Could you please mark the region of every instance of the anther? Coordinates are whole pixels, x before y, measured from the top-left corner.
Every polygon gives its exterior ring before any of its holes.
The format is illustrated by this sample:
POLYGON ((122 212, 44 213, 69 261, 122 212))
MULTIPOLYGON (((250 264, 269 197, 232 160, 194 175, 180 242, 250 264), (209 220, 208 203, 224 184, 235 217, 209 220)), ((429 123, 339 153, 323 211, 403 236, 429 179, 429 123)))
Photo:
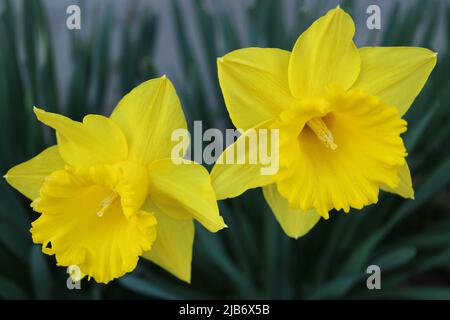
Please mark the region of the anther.
POLYGON ((308 127, 314 132, 320 141, 324 142, 327 147, 332 150, 336 150, 338 146, 338 145, 334 143, 334 138, 331 132, 327 127, 324 121, 320 118, 313 118, 307 122, 308 127))
POLYGON ((117 199, 118 195, 115 193, 114 193, 109 196, 105 198, 100 202, 100 205, 101 209, 97 212, 97 216, 101 218, 115 200, 117 199))

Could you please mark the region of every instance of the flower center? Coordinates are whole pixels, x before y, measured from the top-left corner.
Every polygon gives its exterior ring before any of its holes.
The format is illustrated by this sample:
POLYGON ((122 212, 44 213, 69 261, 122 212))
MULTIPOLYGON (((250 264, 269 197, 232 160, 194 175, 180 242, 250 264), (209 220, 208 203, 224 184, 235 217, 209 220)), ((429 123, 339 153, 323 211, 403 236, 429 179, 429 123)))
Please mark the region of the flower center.
POLYGON ((96 213, 98 217, 102 217, 104 214, 118 198, 119 197, 117 193, 114 192, 112 193, 101 201, 100 203, 100 207, 101 209, 96 213))
POLYGON ((332 150, 336 150, 338 146, 339 145, 335 144, 333 135, 326 125, 324 121, 320 118, 313 118, 306 123, 309 128, 313 131, 319 140, 323 142, 326 146, 327 147, 332 150))

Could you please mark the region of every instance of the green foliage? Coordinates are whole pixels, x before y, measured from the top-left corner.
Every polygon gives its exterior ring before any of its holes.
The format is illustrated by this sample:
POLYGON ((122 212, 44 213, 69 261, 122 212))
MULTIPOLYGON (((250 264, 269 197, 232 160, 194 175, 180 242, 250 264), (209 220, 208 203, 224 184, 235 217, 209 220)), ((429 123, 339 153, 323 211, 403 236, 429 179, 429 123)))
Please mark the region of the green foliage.
MULTIPOLYGON (((388 194, 381 194, 379 203, 360 212, 333 213, 329 221, 322 221, 305 237, 295 240, 285 236, 264 200, 260 190, 250 190, 239 198, 220 202, 220 209, 230 228, 212 235, 198 224, 194 249, 192 285, 185 284, 149 262, 141 261, 134 272, 106 286, 83 280, 81 290, 68 290, 66 269, 55 266, 54 258, 43 255, 37 246, 33 245, 29 233, 30 223, 36 216, 29 207, 29 201, 0 181, 0 298, 30 298, 43 299, 58 298, 109 299, 128 298, 196 299, 203 298, 283 298, 287 299, 362 298, 450 299, 450 144, 450 78, 450 51, 439 52, 438 64, 426 86, 407 114, 409 129, 405 136, 417 197, 413 202, 388 194), (366 290, 366 267, 371 264, 379 264, 382 270, 382 290, 366 290)), ((70 72, 66 100, 62 96, 60 83, 56 80, 55 49, 45 9, 40 1, 25 1, 19 14, 20 29, 10 0, 0 0, 0 107, 0 171, 4 173, 13 165, 28 159, 54 141, 52 135, 37 122, 31 110, 34 104, 79 119, 86 113, 106 113, 111 109, 107 97, 111 89, 111 79, 117 78, 119 82, 118 98, 138 83, 157 75, 153 59, 154 44, 158 29, 158 17, 153 13, 141 9, 126 27, 121 25, 117 59, 110 54, 113 40, 114 10, 109 8, 94 22, 93 31, 88 34, 72 32, 70 72)), ((207 61, 200 61, 186 32, 187 20, 179 1, 173 0, 171 6, 181 66, 174 81, 191 126, 193 120, 204 120, 204 127, 232 128, 217 81, 216 58, 244 45, 232 16, 223 10, 211 13, 200 0, 192 1, 202 55, 207 61), (204 63, 211 83, 207 83, 199 68, 204 63)), ((249 45, 290 49, 298 35, 312 22, 330 8, 329 1, 315 1, 307 8, 302 0, 296 3, 296 16, 292 27, 287 26, 281 1, 258 0, 245 13, 249 45)), ((383 29, 376 32, 377 45, 414 45, 430 47, 438 33, 437 15, 440 11, 446 18, 447 24, 442 32, 446 41, 450 41, 450 5, 443 10, 435 0, 426 10, 421 2, 415 1, 403 11, 395 4, 383 29)), ((346 1, 341 5, 354 14, 358 7, 351 1, 346 1)))

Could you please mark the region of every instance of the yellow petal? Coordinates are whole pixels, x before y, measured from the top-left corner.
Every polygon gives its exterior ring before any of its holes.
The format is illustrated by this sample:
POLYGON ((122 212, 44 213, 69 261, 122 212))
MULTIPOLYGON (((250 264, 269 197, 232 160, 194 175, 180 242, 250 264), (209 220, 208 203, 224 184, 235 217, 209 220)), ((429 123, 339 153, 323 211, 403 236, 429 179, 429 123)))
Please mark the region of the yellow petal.
POLYGON ((276 118, 285 108, 289 107, 292 102, 292 98, 289 91, 288 80, 287 75, 290 53, 284 50, 268 48, 246 48, 234 51, 218 59, 218 75, 225 102, 233 124, 239 129, 246 130, 264 121, 276 118))
MULTIPOLYGON (((258 161, 259 157, 260 148, 264 148, 264 145, 260 146, 258 137, 260 129, 266 129, 270 128, 270 121, 266 121, 244 132, 234 143, 227 147, 217 160, 212 170, 211 175, 212 183, 218 200, 235 197, 250 189, 263 186, 274 182, 274 175, 262 174, 262 169, 267 166, 258 161)), ((269 135, 268 143, 271 143, 269 135)))
POLYGON ((103 185, 94 184, 94 180, 104 178, 105 171, 91 170, 92 180, 88 180, 76 170, 65 169, 53 172, 41 187, 40 197, 31 203, 34 210, 41 213, 40 218, 33 222, 31 232, 35 243, 42 244, 42 251, 47 254, 54 255, 59 266, 68 266, 75 265, 79 267, 82 273, 94 278, 97 282, 106 283, 131 271, 135 268, 140 255, 145 251, 149 250, 156 237, 156 221, 152 212, 140 211, 128 217, 124 213, 118 196, 111 197, 113 191, 103 185))
POLYGON ((290 58, 289 69, 289 83, 292 94, 297 98, 321 96, 329 85, 336 84, 345 89, 349 89, 358 76, 360 69, 360 57, 357 49, 353 41, 355 27, 351 17, 340 8, 337 8, 330 11, 324 16, 315 21, 298 39, 294 47, 290 58))
POLYGON ((368 94, 378 96, 388 105, 396 106, 399 110, 401 117, 405 114, 423 87, 427 80, 437 61, 437 54, 425 48, 411 47, 365 47, 359 49, 361 57, 361 72, 354 86, 368 94))
POLYGON ((149 193, 152 200, 158 207, 172 217, 186 219, 192 216, 211 232, 216 232, 226 226, 219 212, 216 199, 208 171, 202 166, 194 162, 187 162, 180 164, 174 164, 170 158, 153 162, 149 169, 150 183, 149 193))
POLYGON ((186 220, 181 220, 173 219, 156 208, 148 203, 147 209, 153 209, 158 223, 158 236, 150 251, 143 252, 142 257, 151 261, 168 271, 183 281, 190 283, 191 277, 191 271, 192 253, 195 229, 194 224, 192 219, 186 220))
POLYGON ((414 199, 414 190, 412 184, 411 174, 407 163, 406 162, 403 166, 398 169, 398 173, 400 180, 400 182, 398 186, 394 188, 390 188, 386 186, 382 186, 382 189, 388 192, 394 193, 399 195, 407 199, 414 199))
POLYGON ((263 193, 266 200, 273 212, 277 220, 280 224, 284 232, 289 236, 296 239, 308 233, 316 224, 320 219, 320 215, 313 210, 304 211, 300 209, 296 209, 290 208, 287 200, 281 196, 277 190, 276 184, 274 184, 263 187, 263 193))
POLYGON ((121 197, 121 204, 125 215, 128 217, 130 216, 140 209, 148 196, 148 172, 147 167, 143 166, 131 161, 127 161, 116 165, 119 177, 119 182, 114 186, 115 190, 121 197))
POLYGON ((33 158, 10 169, 5 176, 4 176, 9 184, 31 200, 33 200, 39 196, 39 191, 46 177, 54 171, 58 170, 63 168, 65 164, 59 154, 57 146, 53 146, 46 149, 33 158))
POLYGON ((112 113, 111 117, 121 128, 127 139, 129 148, 130 158, 140 163, 147 164, 153 160, 171 157, 172 147, 178 143, 171 141, 172 132, 176 129, 187 129, 186 122, 180 102, 173 85, 167 77, 164 76, 159 78, 149 80, 143 83, 124 96, 112 113))
POLYGON ((45 124, 56 130, 59 153, 66 163, 73 165, 80 165, 87 166, 91 165, 117 162, 126 159, 128 154, 127 143, 123 134, 118 126, 111 119, 98 115, 88 115, 84 118, 82 123, 70 119, 58 114, 46 112, 37 108, 33 108, 38 119, 45 124))

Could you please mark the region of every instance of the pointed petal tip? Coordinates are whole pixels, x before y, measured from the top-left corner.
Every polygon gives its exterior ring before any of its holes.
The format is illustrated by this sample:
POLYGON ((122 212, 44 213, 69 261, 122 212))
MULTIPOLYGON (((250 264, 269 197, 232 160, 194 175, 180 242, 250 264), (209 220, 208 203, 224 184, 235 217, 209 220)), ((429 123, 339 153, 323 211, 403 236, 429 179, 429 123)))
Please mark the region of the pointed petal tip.
MULTIPOLYGON (((160 87, 161 88, 166 87, 172 85, 172 83, 168 76, 166 74, 162 74, 161 76, 149 79, 143 83, 153 83, 160 87)), ((133 90, 137 88, 132 89, 133 90)))
POLYGON ((335 8, 331 10, 333 11, 345 13, 347 14, 347 12, 339 5, 341 4, 337 4, 335 8))
POLYGON ((216 226, 215 228, 209 229, 210 232, 215 233, 216 233, 224 229, 230 228, 229 227, 229 226, 223 222, 222 223, 222 224, 216 226))
POLYGON ((180 280, 188 284, 191 284, 192 276, 191 271, 187 271, 189 272, 175 273, 170 272, 174 275, 180 280))
POLYGON ((6 174, 2 176, 4 177, 3 178, 7 180, 9 176, 6 174))
POLYGON ((297 240, 301 238, 307 234, 309 232, 304 233, 288 232, 284 230, 283 230, 288 237, 294 240, 297 240))
POLYGON ((157 82, 160 85, 167 83, 165 82, 170 82, 170 80, 166 74, 162 74, 161 76, 153 78, 147 80, 146 82, 148 81, 152 81, 152 80, 157 82))
POLYGON ((162 83, 167 82, 165 81, 170 81, 166 74, 163 74, 162 76, 158 78, 161 82, 162 83))
POLYGON ((224 62, 224 58, 223 57, 219 57, 218 59, 217 57, 217 62, 220 64, 224 62))
POLYGON ((41 115, 46 112, 46 111, 42 109, 35 106, 33 106, 33 111, 37 118, 40 119, 40 115, 41 115))

